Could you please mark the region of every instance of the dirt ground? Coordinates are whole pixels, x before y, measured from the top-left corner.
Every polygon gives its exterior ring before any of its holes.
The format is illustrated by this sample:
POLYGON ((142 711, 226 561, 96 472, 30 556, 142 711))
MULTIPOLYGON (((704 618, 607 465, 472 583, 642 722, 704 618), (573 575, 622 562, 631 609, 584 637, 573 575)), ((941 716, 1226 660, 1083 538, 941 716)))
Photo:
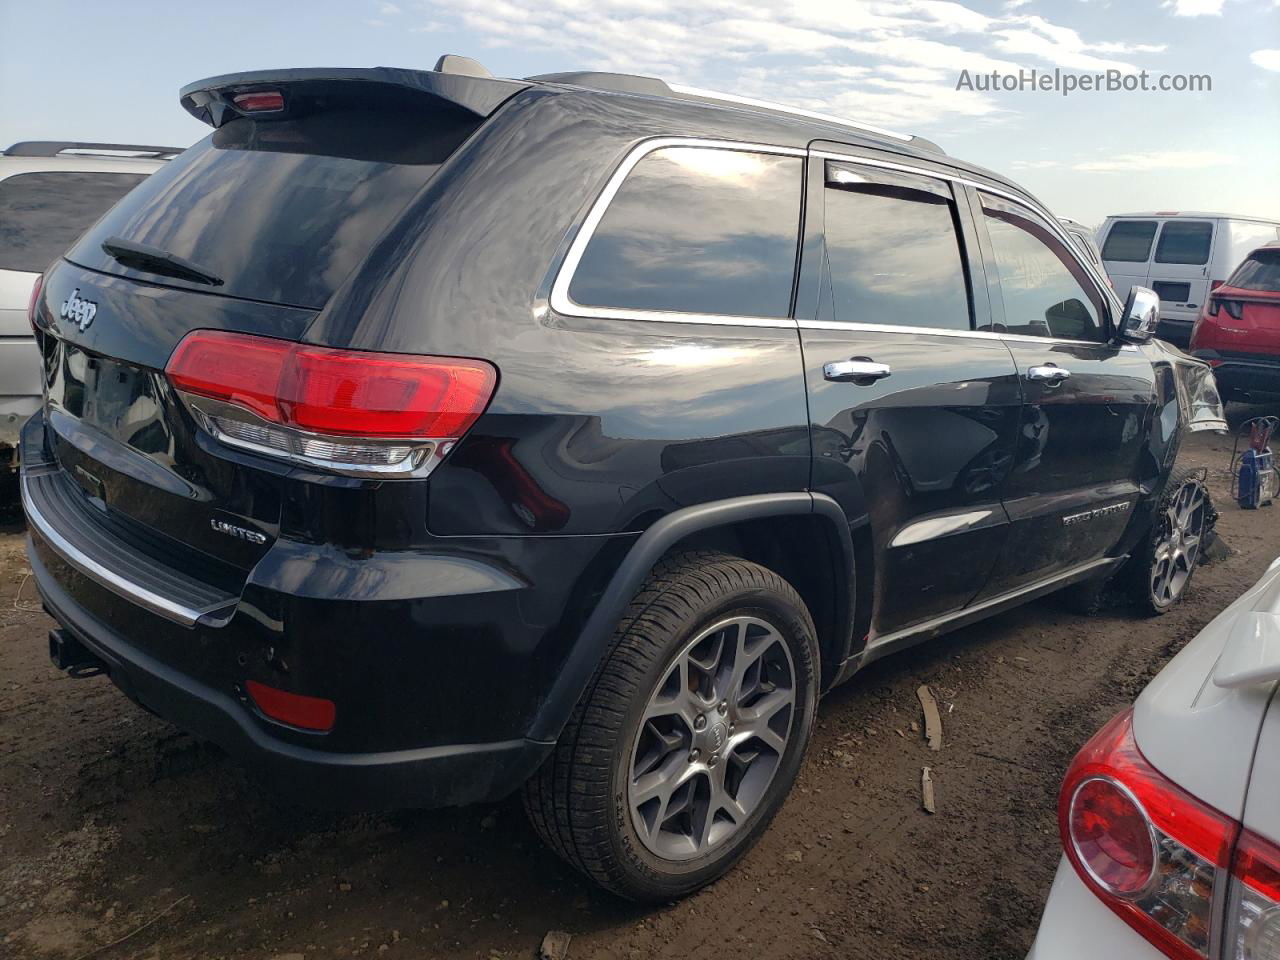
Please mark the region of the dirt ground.
MULTIPOLYGON (((1059 855, 1054 807, 1059 779, 1078 746, 1280 553, 1280 508, 1243 513, 1228 499, 1230 439, 1200 434, 1183 454, 1188 462, 1209 467, 1224 539, 1235 553, 1200 569, 1184 603, 1163 618, 1145 620, 1120 607, 1086 619, 1045 600, 879 663, 825 700, 800 782, 763 842, 730 875, 683 903, 652 911, 625 904, 591 888, 540 846, 514 799, 490 808, 347 817, 287 805, 256 785, 232 762, 130 704, 103 678, 76 681, 60 675, 47 661, 46 632, 52 624, 32 601, 19 520, 0 525, 0 957, 79 958, 276 957, 529 958, 550 928, 570 932, 573 958, 679 958, 727 948, 749 958, 1023 958, 1059 855), (920 717, 915 688, 928 682, 944 703, 945 748, 932 754, 910 724, 920 717), (919 807, 920 773, 932 767, 939 812, 931 817, 919 807)), ((1235 407, 1232 420, 1265 411, 1235 407)))

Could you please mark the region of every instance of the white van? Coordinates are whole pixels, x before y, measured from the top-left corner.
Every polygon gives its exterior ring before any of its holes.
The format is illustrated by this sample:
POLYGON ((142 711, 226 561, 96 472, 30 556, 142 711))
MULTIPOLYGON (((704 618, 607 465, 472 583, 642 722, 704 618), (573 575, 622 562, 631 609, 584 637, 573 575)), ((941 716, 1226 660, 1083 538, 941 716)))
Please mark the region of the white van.
POLYGON ((1225 280, 1253 249, 1280 238, 1280 221, 1215 213, 1163 212, 1108 216, 1099 232, 1103 264, 1118 296, 1123 300, 1134 283, 1151 288, 1161 297, 1160 337, 1181 345, 1188 344, 1192 328, 1210 291, 1225 280))

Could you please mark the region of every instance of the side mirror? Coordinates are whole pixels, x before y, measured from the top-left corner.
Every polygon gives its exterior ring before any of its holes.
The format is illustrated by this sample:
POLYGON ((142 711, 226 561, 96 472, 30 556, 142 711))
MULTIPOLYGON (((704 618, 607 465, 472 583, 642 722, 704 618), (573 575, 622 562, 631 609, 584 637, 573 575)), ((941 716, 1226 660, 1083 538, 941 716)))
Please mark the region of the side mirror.
POLYGON ((1159 320, 1159 297, 1153 290, 1135 284, 1130 290, 1124 307, 1118 332, 1119 340, 1130 343, 1144 343, 1150 341, 1155 335, 1159 320))

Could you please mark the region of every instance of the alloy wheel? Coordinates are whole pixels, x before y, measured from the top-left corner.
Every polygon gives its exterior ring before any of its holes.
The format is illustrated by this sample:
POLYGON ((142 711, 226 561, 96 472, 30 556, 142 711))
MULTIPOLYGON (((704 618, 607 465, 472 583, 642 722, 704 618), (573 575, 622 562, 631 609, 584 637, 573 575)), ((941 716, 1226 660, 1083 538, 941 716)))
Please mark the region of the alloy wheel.
POLYGON ((1170 605, 1180 597, 1199 558, 1205 526, 1207 501, 1204 489, 1199 482, 1190 481, 1183 484, 1160 519, 1158 538, 1154 546, 1150 578, 1151 596, 1161 607, 1170 605))
POLYGON ((762 618, 739 616, 719 621, 698 634, 674 658, 651 693, 633 745, 627 783, 629 808, 637 835, 648 851, 665 860, 685 861, 700 857, 725 843, 744 826, 761 803, 783 759, 791 735, 796 707, 796 674, 792 654, 778 630, 762 618))

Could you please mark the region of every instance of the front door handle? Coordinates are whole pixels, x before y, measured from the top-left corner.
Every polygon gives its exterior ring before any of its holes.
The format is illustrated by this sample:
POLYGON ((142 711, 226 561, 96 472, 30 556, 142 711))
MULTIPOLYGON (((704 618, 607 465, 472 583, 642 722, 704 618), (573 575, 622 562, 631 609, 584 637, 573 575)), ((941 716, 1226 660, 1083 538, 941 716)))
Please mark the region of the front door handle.
POLYGON ((1027 371, 1027 380, 1054 383, 1059 383, 1071 377, 1070 371, 1055 364, 1050 363, 1031 367, 1027 371))
POLYGON ((823 372, 824 378, 829 381, 866 384, 891 376, 891 368, 888 364, 878 363, 864 357, 857 357, 847 360, 824 363, 823 372))

